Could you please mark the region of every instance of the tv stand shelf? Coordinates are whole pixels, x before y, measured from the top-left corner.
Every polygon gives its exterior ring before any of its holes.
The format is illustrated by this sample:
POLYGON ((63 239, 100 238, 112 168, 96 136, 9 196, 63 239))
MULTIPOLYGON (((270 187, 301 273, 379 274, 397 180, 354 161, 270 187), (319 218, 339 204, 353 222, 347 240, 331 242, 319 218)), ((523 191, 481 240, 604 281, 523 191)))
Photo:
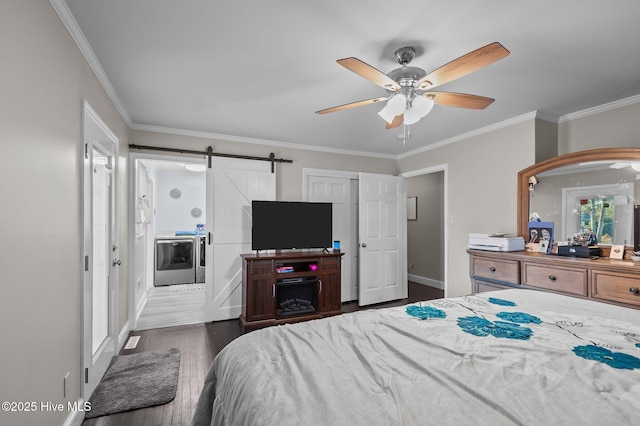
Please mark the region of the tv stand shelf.
POLYGON ((244 330, 252 330, 269 326, 315 319, 341 314, 341 257, 344 253, 331 253, 316 251, 310 252, 292 252, 269 254, 241 254, 243 268, 242 291, 242 311, 240 320, 244 330), (313 312, 308 312, 282 317, 278 315, 278 307, 276 301, 276 284, 301 278, 300 282, 307 283, 317 277, 317 309, 313 312))

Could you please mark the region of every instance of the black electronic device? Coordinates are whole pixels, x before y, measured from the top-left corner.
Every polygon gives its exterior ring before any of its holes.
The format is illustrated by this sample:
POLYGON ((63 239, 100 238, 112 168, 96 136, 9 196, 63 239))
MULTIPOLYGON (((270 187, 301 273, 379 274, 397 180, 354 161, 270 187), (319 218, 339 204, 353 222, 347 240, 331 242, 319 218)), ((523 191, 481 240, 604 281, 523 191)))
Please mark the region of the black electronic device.
POLYGON ((252 250, 287 249, 321 249, 331 247, 333 242, 332 233, 332 203, 312 202, 266 201, 252 201, 252 250))
POLYGON ((569 257, 586 258, 590 258, 597 257, 601 256, 601 251, 600 247, 594 246, 570 245, 565 246, 558 246, 557 255, 562 256, 569 257))

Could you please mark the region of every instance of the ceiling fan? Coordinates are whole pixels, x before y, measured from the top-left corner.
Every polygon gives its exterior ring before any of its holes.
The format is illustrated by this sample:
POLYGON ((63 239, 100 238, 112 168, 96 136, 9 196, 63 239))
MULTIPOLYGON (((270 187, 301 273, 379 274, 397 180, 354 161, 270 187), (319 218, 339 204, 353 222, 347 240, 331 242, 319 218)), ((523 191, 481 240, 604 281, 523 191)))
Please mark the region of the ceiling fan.
POLYGON ((415 123, 430 112, 434 104, 461 108, 484 109, 492 103, 494 99, 470 94, 447 92, 432 92, 431 89, 462 77, 509 55, 509 51, 498 42, 494 42, 464 55, 444 65, 428 74, 420 68, 408 65, 416 55, 414 47, 403 47, 395 51, 395 58, 401 66, 386 74, 354 57, 336 60, 339 64, 388 91, 388 96, 378 97, 359 101, 321 110, 315 113, 324 114, 385 101, 387 105, 378 113, 387 123, 385 128, 390 129, 404 124, 408 126, 415 123))

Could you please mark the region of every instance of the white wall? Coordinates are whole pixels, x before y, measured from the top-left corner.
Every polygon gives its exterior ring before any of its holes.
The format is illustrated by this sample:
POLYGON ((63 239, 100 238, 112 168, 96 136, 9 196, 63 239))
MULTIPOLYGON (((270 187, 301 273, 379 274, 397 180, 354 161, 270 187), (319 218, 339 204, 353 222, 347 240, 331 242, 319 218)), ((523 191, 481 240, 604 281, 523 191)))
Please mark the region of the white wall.
POLYGON ((191 172, 185 169, 184 171, 156 172, 155 199, 155 234, 173 234, 177 231, 195 231, 198 224, 206 222, 205 190, 206 180, 206 172, 191 172), (203 214, 198 218, 193 218, 190 211, 194 208, 199 208, 203 214), (170 191, 174 189, 180 190, 181 194, 180 198, 175 199, 170 196, 170 191))
MULTIPOLYGON (((126 159, 128 155, 128 129, 49 2, 45 1, 3 0, 0 6, 0 153, 0 234, 4 237, 0 249, 0 277, 2 292, 0 299, 0 340, 2 347, 0 358, 0 393, 3 401, 48 401, 65 404, 79 399, 81 386, 82 320, 82 153, 82 98, 86 100, 120 139, 119 179, 121 193, 119 212, 121 218, 120 253, 122 260, 127 259, 126 159), (63 377, 70 372, 69 396, 63 398, 63 377)), ((28 413, 0 413, 0 424, 37 426, 63 424, 68 412, 37 412, 28 413)), ((118 332, 126 322, 127 307, 127 267, 126 260, 120 269, 120 310, 118 332)))

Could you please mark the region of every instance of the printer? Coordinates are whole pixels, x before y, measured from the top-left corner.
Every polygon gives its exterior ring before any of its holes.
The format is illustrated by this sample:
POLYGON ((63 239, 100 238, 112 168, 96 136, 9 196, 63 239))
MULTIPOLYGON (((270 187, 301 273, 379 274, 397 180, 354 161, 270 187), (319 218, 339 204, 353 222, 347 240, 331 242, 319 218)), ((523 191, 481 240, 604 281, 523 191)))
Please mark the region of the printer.
POLYGON ((522 237, 509 237, 504 234, 492 234, 470 233, 469 236, 469 249, 503 252, 516 251, 523 251, 525 242, 522 237))

